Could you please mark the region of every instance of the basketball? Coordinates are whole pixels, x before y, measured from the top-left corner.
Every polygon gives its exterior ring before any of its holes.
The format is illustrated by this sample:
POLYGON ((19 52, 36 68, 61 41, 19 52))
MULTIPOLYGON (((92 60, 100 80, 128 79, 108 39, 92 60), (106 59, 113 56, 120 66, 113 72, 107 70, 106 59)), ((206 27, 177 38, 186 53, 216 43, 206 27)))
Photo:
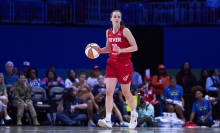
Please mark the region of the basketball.
POLYGON ((88 58, 93 59, 98 58, 101 52, 99 45, 95 43, 91 43, 87 45, 85 49, 85 53, 88 58))

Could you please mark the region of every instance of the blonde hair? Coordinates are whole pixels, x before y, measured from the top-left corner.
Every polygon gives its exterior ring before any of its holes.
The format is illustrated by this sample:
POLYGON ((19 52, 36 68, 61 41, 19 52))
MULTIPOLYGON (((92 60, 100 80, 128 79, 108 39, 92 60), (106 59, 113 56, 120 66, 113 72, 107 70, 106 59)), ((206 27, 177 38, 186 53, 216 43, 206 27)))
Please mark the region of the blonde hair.
POLYGON ((0 73, 0 77, 2 78, 2 82, 0 83, 0 87, 3 91, 4 89, 4 77, 2 73, 0 73))

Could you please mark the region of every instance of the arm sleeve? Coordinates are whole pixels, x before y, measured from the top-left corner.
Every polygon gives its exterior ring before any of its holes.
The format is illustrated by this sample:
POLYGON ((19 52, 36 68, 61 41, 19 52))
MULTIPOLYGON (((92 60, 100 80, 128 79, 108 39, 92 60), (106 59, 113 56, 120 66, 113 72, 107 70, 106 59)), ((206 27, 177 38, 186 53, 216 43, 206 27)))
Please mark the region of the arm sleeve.
POLYGON ((31 88, 29 84, 27 83, 28 84, 27 87, 28 87, 26 96, 25 101, 25 103, 29 102, 31 99, 31 88))
POLYGON ((154 107, 150 104, 147 109, 146 114, 147 115, 152 117, 153 116, 154 118, 154 107))
POLYGON ((163 92, 163 96, 166 97, 167 97, 167 87, 165 87, 163 92))
POLYGON ((79 102, 79 104, 82 104, 87 103, 82 99, 80 99, 79 102))
POLYGON ((152 85, 155 87, 160 87, 164 84, 162 82, 161 84, 158 80, 157 75, 155 75, 154 77, 153 75, 152 81, 152 85))
POLYGON ((70 87, 70 84, 69 79, 66 79, 65 82, 65 87, 68 88, 70 87))
POLYGON ((180 97, 183 97, 183 89, 180 85, 180 97))
POLYGON ((98 86, 95 86, 93 90, 94 97, 95 96, 99 94, 98 90, 98 86))
POLYGON ((211 110, 212 110, 212 106, 210 102, 208 102, 208 109, 211 110))
POLYGON ((206 90, 209 91, 216 91, 216 87, 211 87, 213 84, 213 82, 211 78, 209 76, 206 80, 206 90))
POLYGON ((143 83, 141 75, 139 73, 138 80, 138 86, 142 84, 143 83))
POLYGON ((17 90, 17 85, 14 85, 14 89, 12 89, 12 92, 14 96, 14 100, 15 99, 20 102, 24 103, 24 102, 20 97, 17 90))

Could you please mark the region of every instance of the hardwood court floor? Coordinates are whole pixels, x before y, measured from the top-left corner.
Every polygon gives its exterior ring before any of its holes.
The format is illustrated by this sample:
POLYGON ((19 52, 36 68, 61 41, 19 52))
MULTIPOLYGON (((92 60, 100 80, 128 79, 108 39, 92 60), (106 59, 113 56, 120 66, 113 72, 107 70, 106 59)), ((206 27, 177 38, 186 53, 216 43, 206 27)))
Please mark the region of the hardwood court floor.
POLYGON ((149 128, 142 128, 138 127, 133 130, 130 130, 126 127, 114 127, 111 129, 107 129, 99 127, 78 127, 52 126, 41 126, 37 127, 31 126, 0 126, 0 133, 146 133, 144 132, 149 133, 220 133, 220 128, 161 128, 157 127, 153 128, 147 127, 149 128))

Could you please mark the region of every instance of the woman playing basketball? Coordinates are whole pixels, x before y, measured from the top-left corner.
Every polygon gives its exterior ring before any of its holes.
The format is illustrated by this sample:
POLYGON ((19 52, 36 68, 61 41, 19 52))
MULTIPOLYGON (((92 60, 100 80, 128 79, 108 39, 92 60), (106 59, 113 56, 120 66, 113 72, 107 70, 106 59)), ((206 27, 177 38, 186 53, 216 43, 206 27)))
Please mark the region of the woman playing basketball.
POLYGON ((110 58, 107 60, 106 75, 106 89, 107 87, 106 96, 106 116, 105 118, 98 121, 98 125, 102 127, 112 128, 111 119, 111 114, 113 106, 113 94, 116 86, 117 80, 120 82, 122 91, 123 94, 128 101, 129 105, 131 109, 131 118, 129 126, 129 128, 134 129, 137 125, 137 119, 138 115, 136 111, 135 110, 135 104, 134 99, 131 93, 130 92, 130 86, 132 79, 132 72, 133 70, 132 65, 130 60, 131 54, 131 52, 135 52, 138 48, 135 40, 129 29, 125 27, 121 19, 122 15, 121 11, 117 10, 116 10, 111 13, 111 22, 112 20, 113 27, 107 30, 106 33, 107 40, 106 45, 107 46, 101 49, 101 53, 109 53, 110 58))

